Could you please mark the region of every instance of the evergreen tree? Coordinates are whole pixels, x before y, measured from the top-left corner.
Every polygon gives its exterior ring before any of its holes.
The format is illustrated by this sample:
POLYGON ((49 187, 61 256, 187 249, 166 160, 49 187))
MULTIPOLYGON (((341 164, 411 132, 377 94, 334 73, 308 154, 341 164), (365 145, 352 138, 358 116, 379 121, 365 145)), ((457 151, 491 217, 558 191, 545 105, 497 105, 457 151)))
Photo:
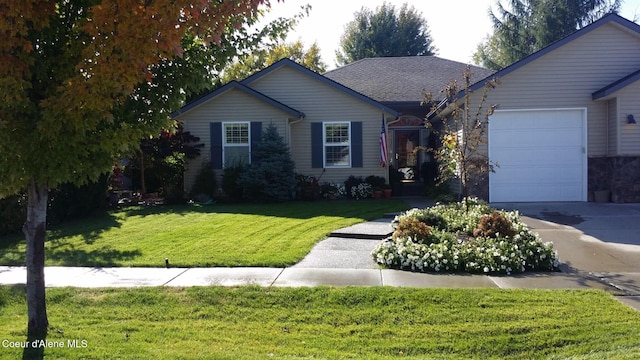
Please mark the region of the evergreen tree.
POLYGON ((374 12, 364 6, 360 11, 355 13, 355 19, 346 25, 345 31, 340 40, 341 51, 336 52, 338 63, 344 65, 365 58, 373 57, 412 56, 421 56, 434 55, 436 51, 426 21, 414 7, 408 7, 405 2, 398 10, 392 5, 385 3, 374 12))
POLYGON ((498 70, 511 64, 567 36, 601 17, 606 13, 619 11, 621 0, 507 0, 508 6, 504 6, 499 0, 497 4, 497 12, 491 11, 490 16, 493 23, 493 33, 487 37, 483 43, 479 44, 473 58, 476 63, 488 68, 498 70))
POLYGON ((275 125, 271 124, 263 131, 261 140, 252 151, 252 163, 244 169, 238 180, 239 185, 244 189, 244 197, 249 200, 256 201, 278 202, 291 200, 292 194, 296 184, 295 175, 295 164, 291 157, 289 149, 284 140, 279 134, 275 125))

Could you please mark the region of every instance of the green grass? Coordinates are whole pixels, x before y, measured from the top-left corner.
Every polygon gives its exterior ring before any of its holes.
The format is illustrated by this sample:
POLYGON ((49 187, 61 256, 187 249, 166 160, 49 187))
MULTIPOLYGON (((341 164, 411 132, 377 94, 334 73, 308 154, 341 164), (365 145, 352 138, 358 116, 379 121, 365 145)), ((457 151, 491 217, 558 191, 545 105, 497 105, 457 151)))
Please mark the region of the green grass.
MULTIPOLYGON (((48 309, 51 326, 47 341, 64 342, 65 348, 45 349, 46 359, 252 359, 267 358, 376 359, 392 357, 439 359, 635 359, 640 357, 640 314, 601 291, 550 291, 544 290, 361 288, 239 288, 186 288, 91 289, 59 288, 48 289, 48 309), (87 348, 67 348, 69 339, 86 340, 87 348)), ((23 286, 8 287, 0 287, 0 332, 2 340, 26 341, 26 310, 23 286)), ((0 358, 19 358, 22 349, 0 348, 0 358)))
MULTIPOLYGON (((400 201, 321 201, 317 202, 295 202, 279 204, 227 204, 207 206, 187 205, 183 206, 130 208, 87 219, 65 223, 48 231, 46 250, 47 265, 82 266, 164 266, 164 259, 169 258, 172 266, 196 267, 219 266, 289 266, 301 260, 317 242, 334 230, 367 220, 379 218, 386 212, 406 210, 407 205, 400 201)), ((23 238, 15 236, 0 241, 0 265, 24 265, 25 247, 23 238)))

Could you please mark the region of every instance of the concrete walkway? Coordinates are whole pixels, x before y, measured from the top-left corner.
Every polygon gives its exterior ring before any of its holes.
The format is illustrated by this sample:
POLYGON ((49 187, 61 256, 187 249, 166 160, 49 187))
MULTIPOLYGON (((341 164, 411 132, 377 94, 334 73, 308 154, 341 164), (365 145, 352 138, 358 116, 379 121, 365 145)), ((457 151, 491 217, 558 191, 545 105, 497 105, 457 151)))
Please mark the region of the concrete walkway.
MULTIPOLYGON (((594 288, 601 289, 623 296, 623 291, 609 285, 594 277, 587 277, 572 273, 535 273, 510 276, 493 276, 458 274, 426 274, 386 269, 308 268, 295 266, 288 268, 117 268, 55 267, 46 267, 45 274, 48 287, 84 287, 88 288, 105 287, 170 286, 184 287, 189 286, 232 286, 251 285, 288 287, 311 286, 396 286, 419 287, 471 288, 508 288, 583 289, 594 288)), ((25 284, 26 270, 22 267, 0 267, 0 284, 25 284)))
MULTIPOLYGON (((622 205, 595 209, 590 202, 570 204, 495 204, 497 208, 519 209, 523 215, 523 220, 546 241, 552 241, 559 253, 562 272, 544 273, 528 273, 509 276, 495 276, 456 274, 425 274, 379 268, 369 255, 381 239, 391 234, 390 217, 363 223, 335 231, 326 239, 318 243, 300 263, 288 268, 111 268, 47 267, 44 271, 48 287, 124 287, 147 286, 232 286, 251 285, 285 287, 310 286, 400 286, 411 287, 563 289, 599 289, 609 292, 622 302, 640 310, 640 241, 635 234, 640 234, 640 204, 635 207, 622 205), (614 234, 623 222, 627 225, 618 235, 614 234), (608 226, 613 233, 606 232, 608 226)), ((24 267, 0 267, 0 284, 25 284, 26 274, 24 267)), ((429 205, 419 198, 404 199, 412 206, 421 207, 429 205)))

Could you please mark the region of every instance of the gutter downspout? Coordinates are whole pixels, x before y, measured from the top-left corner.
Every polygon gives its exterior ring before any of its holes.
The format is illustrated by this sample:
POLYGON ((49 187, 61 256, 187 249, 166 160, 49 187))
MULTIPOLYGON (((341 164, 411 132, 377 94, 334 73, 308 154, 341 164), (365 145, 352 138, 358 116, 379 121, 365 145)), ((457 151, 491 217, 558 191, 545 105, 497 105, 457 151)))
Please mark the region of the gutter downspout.
POLYGON ((292 139, 291 132, 291 126, 300 122, 305 119, 304 115, 302 115, 296 120, 287 122, 287 144, 290 150, 291 150, 292 139))

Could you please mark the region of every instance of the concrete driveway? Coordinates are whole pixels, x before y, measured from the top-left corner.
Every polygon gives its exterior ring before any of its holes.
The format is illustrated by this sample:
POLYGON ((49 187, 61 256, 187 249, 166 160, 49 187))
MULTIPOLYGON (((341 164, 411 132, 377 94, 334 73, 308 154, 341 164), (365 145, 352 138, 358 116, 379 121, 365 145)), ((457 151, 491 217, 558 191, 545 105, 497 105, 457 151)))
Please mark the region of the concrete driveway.
POLYGON ((493 203, 492 206, 509 210, 518 210, 521 214, 523 221, 545 241, 551 241, 557 250, 561 263, 561 269, 565 272, 576 272, 589 274, 616 287, 631 296, 640 296, 640 204, 586 203, 493 203))

